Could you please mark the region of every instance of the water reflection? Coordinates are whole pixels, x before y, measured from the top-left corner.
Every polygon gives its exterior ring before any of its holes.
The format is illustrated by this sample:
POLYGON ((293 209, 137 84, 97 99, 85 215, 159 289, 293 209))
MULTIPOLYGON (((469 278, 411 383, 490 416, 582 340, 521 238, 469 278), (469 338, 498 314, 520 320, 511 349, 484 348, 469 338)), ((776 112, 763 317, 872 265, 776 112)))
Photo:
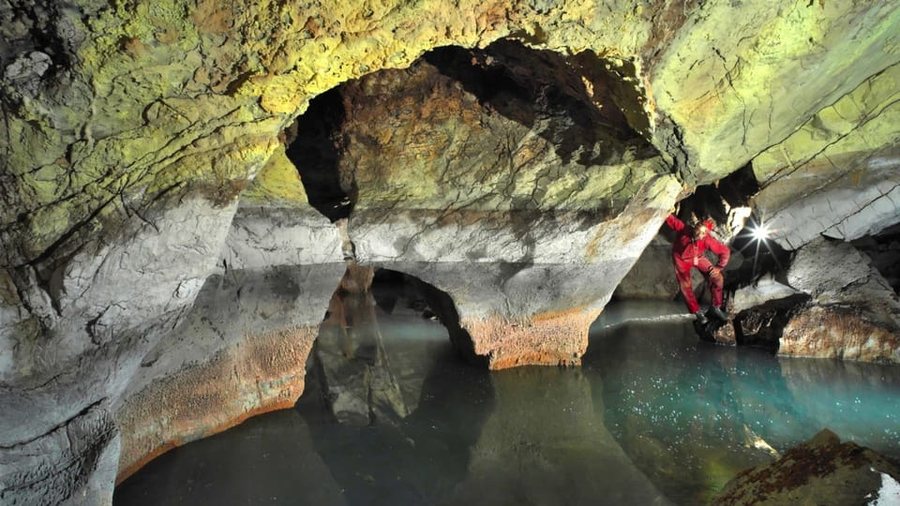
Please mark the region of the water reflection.
POLYGON ((602 399, 592 392, 600 386, 577 369, 531 367, 501 371, 491 375, 495 393, 495 408, 485 422, 480 438, 472 449, 472 458, 467 478, 457 489, 448 504, 494 505, 499 504, 562 505, 633 504, 655 505, 669 503, 631 462, 606 429, 600 416, 603 410, 602 399))
POLYGON ((436 504, 451 495, 456 485, 468 475, 470 449, 479 438, 484 420, 493 409, 493 392, 488 372, 461 365, 445 334, 440 345, 434 348, 427 376, 422 384, 417 409, 403 419, 392 424, 382 423, 363 427, 330 423, 323 414, 324 407, 318 408, 308 401, 298 405, 298 409, 311 428, 313 443, 311 447, 328 466, 349 504, 436 504))
POLYGON ((760 350, 731 348, 698 342, 689 323, 638 323, 606 328, 599 321, 584 363, 587 370, 602 377, 606 424, 636 465, 673 501, 684 504, 704 503, 741 469, 773 460, 778 453, 809 438, 826 426, 841 436, 895 457, 900 451, 896 415, 900 410, 900 370, 895 367, 821 360, 778 358, 760 350))
POLYGON ((155 460, 116 490, 116 504, 314 504, 318 505, 515 504, 702 504, 736 473, 752 465, 773 460, 776 455, 827 426, 842 436, 896 458, 900 452, 896 417, 900 410, 900 372, 897 368, 819 360, 779 359, 761 351, 721 347, 698 342, 689 323, 673 317, 664 322, 612 325, 608 319, 635 312, 610 310, 607 319, 598 322, 582 369, 522 368, 492 373, 461 363, 451 346, 445 328, 421 316, 422 309, 401 298, 365 307, 377 323, 380 350, 409 411, 385 424, 377 415, 371 425, 338 424, 312 377, 297 409, 263 416, 217 436, 179 448, 155 460))

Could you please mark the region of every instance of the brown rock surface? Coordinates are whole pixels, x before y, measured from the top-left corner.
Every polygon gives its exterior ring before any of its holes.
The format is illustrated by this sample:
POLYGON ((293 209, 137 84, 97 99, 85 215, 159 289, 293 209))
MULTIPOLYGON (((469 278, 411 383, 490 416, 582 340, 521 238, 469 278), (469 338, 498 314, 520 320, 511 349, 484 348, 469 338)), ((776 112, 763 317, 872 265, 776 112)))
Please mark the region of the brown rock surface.
POLYGON ((601 311, 576 308, 565 312, 537 314, 526 320, 512 321, 502 317, 490 317, 482 319, 463 319, 460 324, 473 336, 474 350, 477 355, 487 357, 489 368, 496 370, 525 365, 548 365, 569 366, 581 364, 581 357, 587 349, 589 327, 601 311))
POLYGON ((216 433, 238 424, 250 417, 270 411, 292 407, 303 391, 306 362, 319 326, 286 329, 264 335, 248 336, 240 346, 224 351, 205 363, 193 365, 151 383, 140 392, 130 397, 119 410, 116 421, 124 435, 122 445, 117 482, 125 479, 149 461, 172 448, 216 433))
POLYGON ((897 489, 888 487, 888 480, 892 480, 895 487, 900 475, 900 467, 874 452, 851 442, 842 443, 834 433, 824 429, 808 442, 788 450, 782 457, 772 464, 757 467, 743 472, 727 484, 723 490, 712 502, 717 505, 760 505, 803 504, 834 505, 867 504, 877 500, 879 504, 891 504, 900 499, 897 489))
POLYGON ((877 321, 873 321, 857 309, 831 306, 827 307, 813 306, 801 311, 793 316, 784 328, 780 341, 779 354, 799 356, 896 363, 900 362, 900 332, 877 321))

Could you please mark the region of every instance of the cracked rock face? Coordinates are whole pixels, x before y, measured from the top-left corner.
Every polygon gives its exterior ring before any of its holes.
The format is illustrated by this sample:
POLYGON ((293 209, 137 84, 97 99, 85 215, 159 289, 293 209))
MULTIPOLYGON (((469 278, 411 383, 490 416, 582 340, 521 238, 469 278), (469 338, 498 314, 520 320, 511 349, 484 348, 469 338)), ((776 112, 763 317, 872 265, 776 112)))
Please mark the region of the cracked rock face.
POLYGON ((825 357, 896 363, 900 362, 900 299, 866 257, 849 244, 820 239, 799 250, 787 274, 790 285, 812 296, 812 303, 807 309, 796 314, 785 327, 779 353, 789 355, 825 357))
POLYGON ((738 343, 771 346, 783 355, 894 363, 900 362, 900 300, 884 278, 865 255, 856 250, 851 244, 819 238, 797 251, 786 273, 786 284, 765 277, 754 285, 738 289, 733 300, 734 328, 738 343))
POLYGON ((753 198, 753 205, 772 231, 772 237, 784 248, 794 250, 822 235, 848 241, 875 234, 900 221, 900 135, 895 127, 900 118, 899 88, 900 80, 900 65, 895 64, 865 81, 847 95, 819 112, 790 137, 759 155, 753 162, 754 172, 763 189, 753 198))
POLYGON ((340 239, 337 229, 307 204, 298 200, 304 194, 292 166, 292 179, 283 174, 285 159, 280 153, 263 169, 270 179, 249 189, 235 213, 215 272, 205 280, 192 307, 179 324, 146 353, 116 407, 116 421, 123 434, 117 479, 124 479, 154 457, 174 447, 225 429, 255 414, 291 407, 303 391, 307 359, 332 294, 346 268, 340 261, 340 239), (286 179, 288 184, 275 184, 286 179))
POLYGON ((112 503, 112 489, 109 485, 116 473, 121 443, 120 436, 106 402, 98 401, 46 434, 34 439, 9 446, 3 446, 0 459, 0 497, 4 504, 95 504, 112 503))

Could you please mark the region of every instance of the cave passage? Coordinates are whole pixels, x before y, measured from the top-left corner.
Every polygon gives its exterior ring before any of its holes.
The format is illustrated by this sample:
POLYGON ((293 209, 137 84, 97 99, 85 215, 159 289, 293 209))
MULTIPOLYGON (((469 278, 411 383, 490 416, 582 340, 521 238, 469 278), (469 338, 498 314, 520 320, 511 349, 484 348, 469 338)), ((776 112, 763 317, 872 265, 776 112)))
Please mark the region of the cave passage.
POLYGON ((405 417, 377 417, 369 424, 338 423, 327 403, 321 402, 314 372, 296 409, 260 416, 224 433, 177 448, 153 461, 117 488, 115 505, 260 503, 336 505, 341 504, 498 504, 511 497, 529 504, 705 504, 729 479, 747 467, 775 460, 775 452, 782 452, 827 427, 846 438, 892 457, 899 457, 900 370, 877 364, 782 358, 757 350, 736 350, 698 342, 690 324, 665 316, 680 312, 679 305, 624 303, 610 306, 592 328, 591 344, 582 369, 528 367, 490 373, 460 361, 447 339, 447 331, 427 313, 421 301, 374 285, 376 323, 383 340, 385 362, 409 401, 405 417))
POLYGON ((339 86, 313 98, 307 110, 286 133, 286 155, 298 169, 310 205, 327 217, 333 222, 349 216, 354 200, 355 187, 352 181, 342 180, 339 170, 341 151, 340 128, 344 120, 345 114, 339 86))
POLYGON ((866 254, 871 259, 872 263, 893 289, 895 293, 900 294, 900 223, 886 229, 875 235, 866 236, 853 242, 855 247, 866 254))

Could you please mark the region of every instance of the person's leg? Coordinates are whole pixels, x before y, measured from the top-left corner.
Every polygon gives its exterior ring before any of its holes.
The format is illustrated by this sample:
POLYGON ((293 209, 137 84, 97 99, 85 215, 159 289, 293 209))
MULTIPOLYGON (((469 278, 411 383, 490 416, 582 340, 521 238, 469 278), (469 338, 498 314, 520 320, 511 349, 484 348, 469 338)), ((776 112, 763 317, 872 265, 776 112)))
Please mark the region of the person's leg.
POLYGON ((724 321, 727 320, 727 314, 721 309, 723 302, 723 293, 724 277, 720 270, 713 270, 713 265, 707 258, 702 258, 698 264, 698 268, 701 272, 706 280, 710 291, 712 302, 711 312, 719 319, 724 321))
POLYGON ((713 307, 721 309, 723 304, 723 295, 724 277, 720 270, 710 271, 708 276, 713 307))
POLYGON ((705 257, 699 260, 697 267, 703 275, 709 286, 712 302, 712 306, 718 308, 722 307, 723 297, 723 292, 724 278, 720 271, 713 271, 714 265, 705 257))
POLYGON ((691 272, 691 264, 684 262, 675 262, 674 264, 676 280, 678 281, 682 295, 690 313, 697 313, 700 308, 695 296, 692 283, 691 272))

